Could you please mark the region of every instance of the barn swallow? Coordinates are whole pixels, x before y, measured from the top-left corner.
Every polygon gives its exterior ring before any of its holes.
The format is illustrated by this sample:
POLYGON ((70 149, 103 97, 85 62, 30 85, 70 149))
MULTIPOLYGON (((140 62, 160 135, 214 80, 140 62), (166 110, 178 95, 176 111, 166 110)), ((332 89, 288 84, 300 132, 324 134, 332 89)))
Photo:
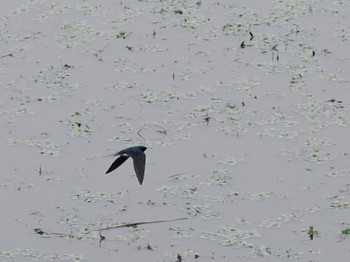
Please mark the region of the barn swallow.
POLYGON ((146 156, 144 152, 147 148, 143 146, 135 146, 133 147, 127 148, 120 151, 114 154, 113 156, 119 156, 112 164, 106 172, 106 174, 107 174, 118 168, 120 166, 130 157, 133 159, 133 163, 135 172, 140 185, 142 185, 144 177, 145 168, 146 160, 146 156))

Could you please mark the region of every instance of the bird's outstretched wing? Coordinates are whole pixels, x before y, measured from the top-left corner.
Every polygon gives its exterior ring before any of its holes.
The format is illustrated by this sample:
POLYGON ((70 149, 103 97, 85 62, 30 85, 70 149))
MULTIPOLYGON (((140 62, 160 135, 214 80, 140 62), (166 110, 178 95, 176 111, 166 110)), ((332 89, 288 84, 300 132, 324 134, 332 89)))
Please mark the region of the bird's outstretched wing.
POLYGON ((144 177, 145 168, 146 160, 146 156, 144 152, 140 151, 141 152, 133 153, 131 156, 133 160, 134 169, 140 185, 142 185, 144 177))
POLYGON ((123 156, 121 156, 115 160, 106 172, 106 174, 107 174, 111 172, 123 164, 129 157, 130 156, 121 155, 123 156))

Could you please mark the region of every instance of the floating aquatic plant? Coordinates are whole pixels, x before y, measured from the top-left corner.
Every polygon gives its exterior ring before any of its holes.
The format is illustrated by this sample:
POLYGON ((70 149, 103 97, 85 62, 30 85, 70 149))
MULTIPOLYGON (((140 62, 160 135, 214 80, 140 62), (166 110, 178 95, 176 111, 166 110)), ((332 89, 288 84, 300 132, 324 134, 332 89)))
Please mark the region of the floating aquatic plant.
POLYGON ((59 150, 60 146, 55 142, 54 142, 47 138, 40 138, 34 137, 26 140, 17 138, 17 139, 10 138, 8 141, 9 145, 26 145, 33 146, 39 149, 38 153, 43 155, 50 156, 58 156, 59 154, 59 150))
POLYGON ((19 248, 14 250, 0 251, 0 258, 11 259, 17 259, 21 260, 22 258, 31 260, 33 259, 37 261, 70 261, 74 262, 83 261, 87 261, 87 260, 84 256, 80 255, 68 254, 61 254, 57 253, 51 254, 45 251, 36 250, 36 249, 23 248, 19 248))
POLYGON ((83 200, 84 202, 93 203, 98 201, 102 201, 110 204, 119 202, 120 200, 126 196, 127 192, 125 191, 113 193, 97 192, 91 192, 88 190, 84 190, 76 192, 72 195, 72 199, 79 200, 83 200))
POLYGON ((211 231, 206 231, 202 232, 201 238, 213 240, 219 240, 221 244, 225 246, 236 247, 252 247, 255 245, 252 243, 248 241, 252 238, 260 237, 261 236, 257 231, 253 230, 242 230, 233 225, 223 225, 217 231, 209 232, 211 231))
POLYGON ((299 221, 302 219, 300 215, 293 213, 289 213, 285 214, 282 214, 282 215, 262 222, 260 226, 263 227, 269 227, 267 228, 274 227, 280 227, 283 225, 281 224, 287 223, 291 221, 299 221))

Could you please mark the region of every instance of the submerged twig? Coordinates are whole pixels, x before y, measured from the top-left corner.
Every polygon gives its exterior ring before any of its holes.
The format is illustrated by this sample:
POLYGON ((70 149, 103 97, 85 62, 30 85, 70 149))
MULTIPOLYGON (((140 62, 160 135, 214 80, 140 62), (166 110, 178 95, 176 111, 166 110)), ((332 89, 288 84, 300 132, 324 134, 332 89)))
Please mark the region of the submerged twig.
MULTIPOLYGON (((128 227, 134 227, 139 225, 150 224, 161 223, 189 219, 185 217, 181 217, 183 218, 178 218, 165 220, 147 221, 138 222, 121 224, 122 225, 116 225, 108 226, 103 228, 95 229, 95 231, 98 231, 100 239, 99 240, 99 246, 101 246, 101 244, 105 239, 106 241, 106 237, 101 234, 101 231, 119 228, 128 227)), ((46 238, 53 237, 57 237, 76 238, 72 231, 68 234, 69 233, 49 232, 45 231, 41 228, 34 228, 34 232, 39 235, 46 238)), ((83 239, 77 237, 78 241, 79 240, 83 239)))
POLYGON ((271 49, 272 53, 272 61, 274 61, 274 55, 276 52, 276 59, 278 63, 279 59, 279 52, 277 48, 278 44, 274 45, 271 49))
POLYGON ((160 140, 164 138, 167 134, 167 130, 163 127, 161 125, 162 130, 157 130, 155 131, 161 134, 163 134, 163 136, 160 140))
POLYGON ((100 238, 99 243, 99 247, 101 247, 102 241, 103 241, 107 238, 105 236, 101 235, 100 231, 99 234, 100 238))
POLYGON ((209 124, 209 123, 212 118, 212 117, 209 116, 207 112, 205 117, 203 117, 203 121, 200 122, 205 122, 208 126, 209 124))
POLYGON ((168 176, 171 178, 180 176, 186 174, 191 173, 189 172, 180 172, 182 173, 178 173, 168 176))
MULTIPOLYGON (((162 129, 163 130, 156 130, 155 132, 159 133, 163 135, 160 139, 152 139, 151 137, 151 140, 161 140, 167 135, 167 131, 164 127, 160 126, 162 129)), ((145 142, 146 140, 141 134, 141 133, 143 129, 142 127, 137 133, 145 142)))
POLYGON ((145 138, 141 135, 141 131, 144 129, 142 127, 137 133, 145 142, 145 138))
POLYGON ((34 232, 44 237, 56 236, 59 237, 70 237, 68 238, 72 237, 72 232, 68 233, 70 234, 65 233, 51 232, 47 232, 45 231, 41 228, 34 228, 34 232))
POLYGON ((184 217, 182 218, 178 218, 165 220, 147 221, 137 222, 131 223, 127 223, 119 225, 108 226, 103 228, 97 229, 99 231, 114 229, 118 228, 129 227, 134 227, 140 225, 148 224, 161 223, 174 221, 183 220, 189 219, 184 217))

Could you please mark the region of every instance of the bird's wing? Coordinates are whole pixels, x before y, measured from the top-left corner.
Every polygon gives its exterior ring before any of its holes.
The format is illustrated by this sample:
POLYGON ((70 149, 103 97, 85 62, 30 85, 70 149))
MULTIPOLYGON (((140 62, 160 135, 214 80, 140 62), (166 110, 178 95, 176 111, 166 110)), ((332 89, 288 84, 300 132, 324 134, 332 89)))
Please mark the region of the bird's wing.
POLYGON ((133 159, 133 163, 135 172, 137 177, 140 184, 141 186, 144 178, 145 167, 146 161, 146 156, 144 152, 140 151, 131 155, 131 156, 133 159))
POLYGON ((123 156, 121 156, 115 160, 106 172, 106 174, 107 174, 111 172, 123 164, 129 157, 130 156, 121 155, 123 156))

